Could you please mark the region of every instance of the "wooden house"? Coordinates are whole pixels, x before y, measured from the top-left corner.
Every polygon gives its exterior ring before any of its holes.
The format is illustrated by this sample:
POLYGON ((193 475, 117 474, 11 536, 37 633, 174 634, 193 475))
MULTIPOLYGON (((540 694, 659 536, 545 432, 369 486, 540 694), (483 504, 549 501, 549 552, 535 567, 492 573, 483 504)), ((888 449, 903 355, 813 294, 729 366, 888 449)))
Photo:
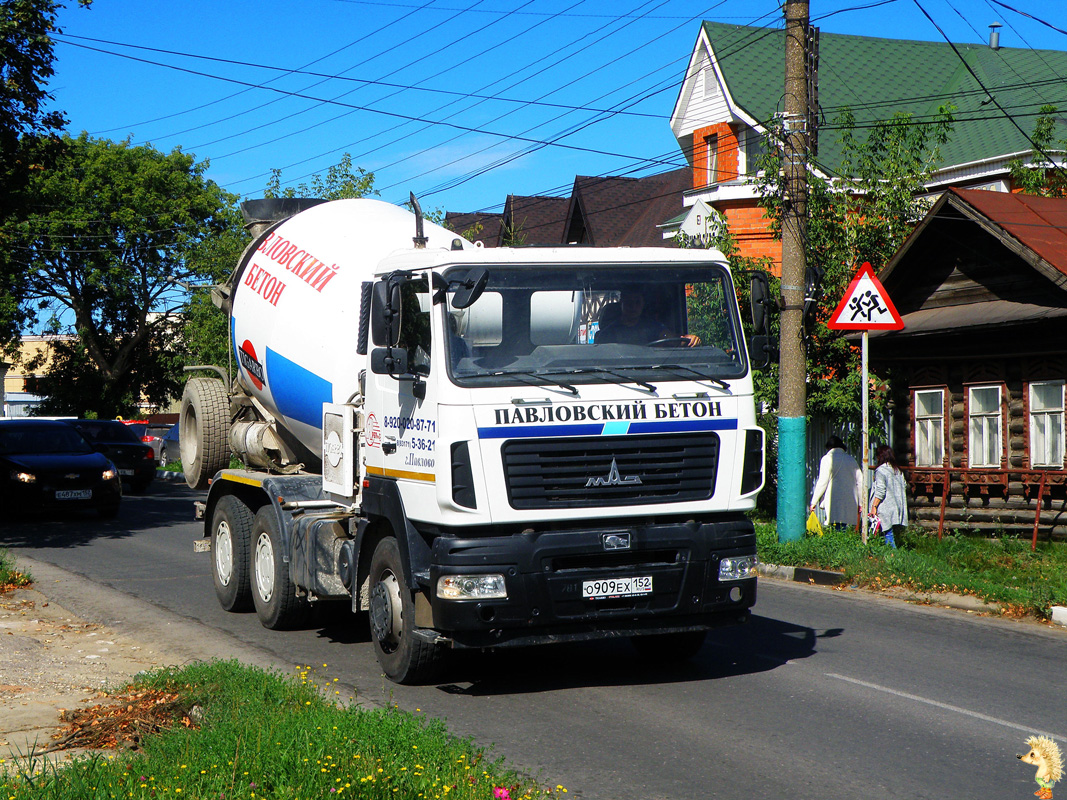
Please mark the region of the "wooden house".
POLYGON ((931 530, 959 530, 1067 538, 1067 469, 1065 464, 1064 387, 1067 376, 1067 200, 1000 192, 952 189, 945 192, 879 276, 904 322, 903 331, 870 333, 871 368, 889 377, 892 385, 894 446, 909 480, 911 519, 931 530))

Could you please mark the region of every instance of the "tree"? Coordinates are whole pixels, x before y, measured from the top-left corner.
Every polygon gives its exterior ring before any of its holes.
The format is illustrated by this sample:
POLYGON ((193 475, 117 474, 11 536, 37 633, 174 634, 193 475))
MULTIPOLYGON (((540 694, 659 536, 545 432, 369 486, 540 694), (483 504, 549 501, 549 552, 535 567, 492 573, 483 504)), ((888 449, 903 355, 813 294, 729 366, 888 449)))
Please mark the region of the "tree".
MULTIPOLYGON (((954 107, 943 106, 932 124, 918 124, 907 114, 899 113, 871 128, 866 139, 859 139, 853 114, 847 110, 836 119, 843 153, 840 177, 830 180, 810 170, 806 254, 810 282, 818 287, 819 301, 807 321, 808 409, 838 419, 859 419, 862 400, 858 350, 840 332, 829 330, 826 325, 851 278, 862 263, 869 260, 876 272, 887 263, 929 208, 925 187, 941 162, 941 149, 952 133, 954 107)), ((760 177, 756 180, 762 204, 776 234, 780 239, 783 211, 782 153, 775 144, 781 132, 771 131, 765 141, 765 154, 759 160, 760 177)), ((873 406, 877 412, 884 397, 875 396, 873 406)))
POLYGON ((1026 194, 1060 198, 1067 197, 1067 174, 1062 167, 1055 166, 1049 159, 1049 153, 1055 149, 1062 154, 1067 148, 1067 139, 1055 140, 1057 106, 1049 104, 1041 107, 1031 140, 1034 146, 1030 165, 1026 165, 1021 159, 1015 159, 1008 164, 1013 185, 1026 194))
POLYGON ((275 168, 271 170, 271 175, 264 193, 265 198, 296 197, 304 197, 331 200, 357 198, 379 194, 374 188, 374 174, 357 166, 353 171, 351 155, 346 152, 338 164, 330 167, 325 176, 315 173, 310 183, 302 183, 295 187, 281 188, 281 169, 275 168))
MULTIPOLYGON (((51 34, 60 32, 56 25, 56 13, 63 5, 53 0, 4 0, 0 5, 0 224, 17 214, 26 205, 25 190, 32 171, 48 163, 55 151, 56 133, 65 123, 63 113, 47 107, 51 97, 46 88, 47 79, 52 76, 54 55, 51 34)), ((8 256, 10 243, 0 239, 0 347, 11 352, 19 341, 19 304, 23 285, 15 263, 8 256)), ((79 0, 79 6, 88 7, 92 0, 79 0)))
POLYGON ((130 413, 142 396, 159 405, 179 391, 181 354, 177 336, 178 305, 176 283, 214 280, 205 262, 189 256, 203 251, 204 243, 226 232, 234 221, 230 210, 235 199, 203 176, 206 166, 178 149, 166 154, 149 147, 82 136, 64 137, 54 168, 33 173, 28 190, 33 202, 23 219, 6 224, 4 234, 12 242, 25 274, 22 312, 26 314, 28 327, 47 333, 76 333, 78 342, 58 347, 52 369, 36 388, 50 397, 49 411, 81 414, 91 410, 104 417, 130 413))

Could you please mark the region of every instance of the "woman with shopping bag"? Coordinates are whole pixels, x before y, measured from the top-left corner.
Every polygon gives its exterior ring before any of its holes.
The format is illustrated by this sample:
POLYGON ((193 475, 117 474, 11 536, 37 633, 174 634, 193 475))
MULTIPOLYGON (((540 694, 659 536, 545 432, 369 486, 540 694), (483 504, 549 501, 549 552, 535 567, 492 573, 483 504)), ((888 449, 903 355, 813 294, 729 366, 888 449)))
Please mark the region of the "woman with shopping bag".
POLYGON ((826 442, 826 452, 820 462, 819 472, 813 492, 809 509, 809 517, 820 503, 826 523, 833 529, 840 529, 857 523, 862 502, 862 472, 856 460, 844 450, 844 442, 835 435, 831 435, 826 442))

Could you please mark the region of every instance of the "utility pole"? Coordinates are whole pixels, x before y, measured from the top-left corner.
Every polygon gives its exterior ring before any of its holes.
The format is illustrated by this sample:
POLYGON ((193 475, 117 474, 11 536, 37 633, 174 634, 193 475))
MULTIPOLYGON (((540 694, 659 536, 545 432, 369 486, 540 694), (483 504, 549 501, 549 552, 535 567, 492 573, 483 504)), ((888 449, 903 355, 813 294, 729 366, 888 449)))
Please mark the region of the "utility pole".
POLYGON ((778 469, 777 524, 779 542, 795 541, 803 538, 808 497, 805 464, 806 456, 806 360, 803 327, 806 264, 805 247, 807 221, 808 85, 806 73, 809 7, 808 0, 785 0, 784 187, 782 230, 782 294, 778 439, 779 443, 778 469))

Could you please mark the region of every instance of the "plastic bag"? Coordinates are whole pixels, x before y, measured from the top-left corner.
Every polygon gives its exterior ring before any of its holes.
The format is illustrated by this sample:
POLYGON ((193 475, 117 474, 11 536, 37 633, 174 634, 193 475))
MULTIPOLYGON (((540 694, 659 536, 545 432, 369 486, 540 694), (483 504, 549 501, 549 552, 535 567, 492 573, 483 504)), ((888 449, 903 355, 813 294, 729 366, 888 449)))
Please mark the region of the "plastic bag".
POLYGON ((814 535, 823 536, 823 529, 816 511, 812 510, 807 520, 806 527, 807 533, 814 535))

